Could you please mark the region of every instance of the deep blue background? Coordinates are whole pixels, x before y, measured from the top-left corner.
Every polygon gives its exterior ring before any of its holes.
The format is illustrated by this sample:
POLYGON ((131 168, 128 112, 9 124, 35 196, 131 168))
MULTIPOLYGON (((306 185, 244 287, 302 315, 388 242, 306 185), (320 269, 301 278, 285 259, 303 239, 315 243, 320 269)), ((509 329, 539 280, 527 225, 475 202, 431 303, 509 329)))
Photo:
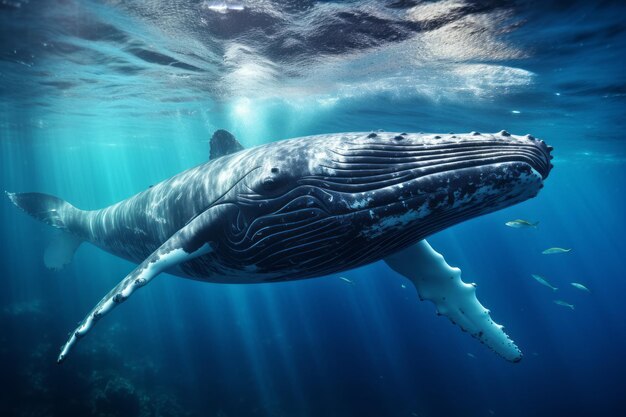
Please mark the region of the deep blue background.
MULTIPOLYGON (((152 114, 132 100, 117 109, 115 99, 96 89, 77 106, 71 90, 32 89, 38 71, 60 71, 64 64, 49 57, 32 66, 20 65, 11 48, 24 40, 2 30, 3 58, 0 146, 0 187, 12 191, 41 191, 61 196, 81 208, 98 208, 123 199, 208 157, 208 139, 214 128, 228 128, 247 146, 306 134, 383 128, 392 131, 497 131, 503 128, 518 134, 532 133, 555 147, 554 169, 537 199, 461 224, 428 239, 452 265, 462 268, 464 280, 478 282, 478 296, 526 354, 520 364, 507 363, 443 318, 435 316, 432 304, 419 302, 411 285, 381 263, 319 279, 267 285, 221 285, 192 282, 164 274, 105 319, 75 350, 65 365, 57 366, 54 359, 69 329, 134 266, 86 244, 78 250, 73 264, 61 272, 46 271, 41 255, 53 232, 15 209, 7 199, 0 201, 1 246, 0 263, 0 414, 22 416, 373 416, 609 416, 623 414, 626 404, 626 323, 625 318, 626 148, 625 142, 626 40, 620 3, 543 5, 521 2, 515 10, 521 28, 502 36, 528 53, 506 64, 535 74, 531 83, 512 92, 497 91, 487 99, 470 95, 440 99, 418 95, 380 94, 343 98, 329 107, 314 102, 198 100, 180 106, 197 110, 178 113, 168 104, 154 102, 152 114), (516 218, 540 221, 538 229, 509 229, 503 223, 516 218), (530 274, 540 274, 560 289, 555 293, 533 281, 530 274), (545 256, 540 251, 551 246, 574 248, 569 254, 545 256), (584 293, 568 285, 573 281, 587 284, 592 293, 584 293), (553 304, 556 297, 574 304, 575 311, 553 304)), ((5 8, 1 18, 36 38, 43 30, 21 10, 5 8)), ((108 18, 107 7, 97 4, 91 12, 108 18)), ((68 61, 66 75, 80 77, 68 61)), ((115 83, 124 84, 124 77, 116 75, 115 83)), ((79 7, 75 19, 85 19, 79 7)))

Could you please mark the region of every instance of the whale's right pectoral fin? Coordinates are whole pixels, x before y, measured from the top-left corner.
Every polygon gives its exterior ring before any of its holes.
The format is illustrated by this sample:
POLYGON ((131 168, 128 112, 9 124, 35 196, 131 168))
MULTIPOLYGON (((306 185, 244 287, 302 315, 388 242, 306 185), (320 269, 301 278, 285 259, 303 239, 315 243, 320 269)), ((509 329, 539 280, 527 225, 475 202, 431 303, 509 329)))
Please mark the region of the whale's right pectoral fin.
POLYGON ((395 254, 385 258, 385 262, 394 270, 413 282, 421 299, 432 301, 435 305, 438 313, 446 316, 454 323, 489 347, 501 356, 510 361, 517 362, 522 359, 522 354, 515 344, 503 330, 503 326, 496 323, 491 319, 489 312, 476 298, 476 285, 462 282, 460 269, 451 267, 446 262, 442 255, 435 251, 426 241, 422 240, 416 244, 395 254))
POLYGON ((198 237, 207 236, 207 230, 216 214, 212 208, 197 217, 173 235, 129 274, 100 301, 82 321, 72 334, 69 339, 63 346, 57 361, 59 363, 63 361, 76 341, 87 333, 99 319, 125 300, 137 289, 147 284, 160 273, 182 263, 209 253, 213 250, 208 242, 198 237))

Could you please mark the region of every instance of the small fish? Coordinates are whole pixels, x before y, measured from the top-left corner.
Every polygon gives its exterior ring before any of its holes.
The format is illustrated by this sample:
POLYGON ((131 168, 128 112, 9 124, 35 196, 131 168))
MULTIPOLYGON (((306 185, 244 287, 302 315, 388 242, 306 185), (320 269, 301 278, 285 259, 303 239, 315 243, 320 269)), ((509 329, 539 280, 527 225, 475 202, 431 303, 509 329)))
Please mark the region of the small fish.
POLYGON ((476 359, 475 358, 477 357, 473 354, 468 352, 467 355, 468 357, 476 359))
POLYGON ((526 220, 521 219, 517 219, 515 220, 506 222, 505 225, 509 227, 516 228, 537 228, 537 227, 539 223, 538 221, 533 223, 526 220))
POLYGON ((574 310, 574 305, 571 304, 561 300, 554 300, 554 303, 558 305, 570 308, 572 310, 574 310))
POLYGON ((571 285, 576 288, 583 291, 590 292, 590 291, 587 287, 582 284, 576 282, 572 282, 571 285))
POLYGON ((352 285, 354 285, 354 281, 351 280, 345 277, 339 277, 339 279, 352 285))
POLYGON ((406 289, 406 285, 405 284, 401 284, 401 288, 404 289, 406 289))
POLYGON ((531 275, 535 280, 541 284, 550 288, 554 291, 555 291, 559 288, 557 288, 553 286, 546 280, 542 277, 538 275, 534 274, 531 274, 531 275))
POLYGON ((567 253, 571 251, 573 249, 567 249, 556 247, 551 247, 541 252, 545 255, 552 254, 567 253))

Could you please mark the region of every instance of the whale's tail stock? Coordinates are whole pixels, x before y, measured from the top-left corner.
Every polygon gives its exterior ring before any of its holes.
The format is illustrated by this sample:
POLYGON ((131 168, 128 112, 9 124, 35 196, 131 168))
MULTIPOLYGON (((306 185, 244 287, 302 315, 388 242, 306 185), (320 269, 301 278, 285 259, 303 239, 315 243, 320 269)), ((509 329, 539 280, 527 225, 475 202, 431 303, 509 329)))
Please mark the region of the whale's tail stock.
POLYGON ((12 203, 33 217, 55 228, 60 229, 58 234, 47 247, 44 254, 44 264, 50 269, 56 270, 61 269, 70 262, 76 250, 84 240, 72 233, 70 227, 71 219, 81 212, 81 211, 62 199, 51 195, 40 193, 13 193, 5 192, 12 203))

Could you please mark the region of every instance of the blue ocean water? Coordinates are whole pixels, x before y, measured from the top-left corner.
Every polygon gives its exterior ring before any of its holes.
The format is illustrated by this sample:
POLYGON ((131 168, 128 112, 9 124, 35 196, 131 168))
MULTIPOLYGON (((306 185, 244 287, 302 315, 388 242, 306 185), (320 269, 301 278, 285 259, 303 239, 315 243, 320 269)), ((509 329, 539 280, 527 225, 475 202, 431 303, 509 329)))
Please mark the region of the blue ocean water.
POLYGON ((299 1, 277 0, 232 2, 172 1, 4 0, 0 2, 0 187, 9 191, 38 191, 60 196, 80 208, 95 209, 117 202, 208 158, 210 136, 218 127, 232 131, 246 147, 309 134, 351 131, 497 132, 530 133, 554 146, 554 167, 539 197, 498 212, 464 222, 428 239, 454 265, 462 268, 464 280, 478 282, 478 296, 525 353, 521 363, 509 364, 435 313, 432 303, 420 302, 410 284, 381 263, 323 278, 263 285, 208 284, 162 275, 101 322, 60 367, 54 361, 68 331, 134 266, 87 244, 80 247, 71 265, 61 271, 46 270, 41 255, 54 232, 16 209, 6 198, 0 204, 2 240, 0 262, 0 416, 408 416, 614 416, 626 409, 626 346, 624 246, 626 202, 626 27, 622 2, 438 1, 299 1), (517 218, 539 221, 538 229, 511 229, 503 223, 517 218), (532 280, 531 273, 543 276, 560 289, 555 293, 532 280), (541 251, 553 245, 573 249, 568 254, 542 255, 541 251), (571 287, 570 282, 584 283, 590 294, 571 287), (558 298, 574 305, 574 310, 553 303, 558 298))

